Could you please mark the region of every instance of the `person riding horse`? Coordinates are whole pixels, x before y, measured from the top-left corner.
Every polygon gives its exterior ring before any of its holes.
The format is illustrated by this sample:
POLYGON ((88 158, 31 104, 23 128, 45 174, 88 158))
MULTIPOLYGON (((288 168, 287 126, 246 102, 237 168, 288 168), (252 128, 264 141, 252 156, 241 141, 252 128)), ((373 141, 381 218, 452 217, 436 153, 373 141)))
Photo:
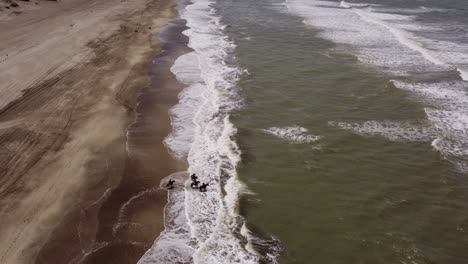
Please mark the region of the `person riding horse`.
POLYGON ((168 190, 169 189, 173 189, 174 188, 173 183, 174 185, 175 181, 176 180, 170 179, 166 186, 168 190))
POLYGON ((210 183, 206 183, 202 184, 199 188, 200 192, 206 192, 207 191, 207 187, 209 184, 210 183))
POLYGON ((200 182, 201 181, 193 180, 193 182, 191 184, 191 188, 194 189, 195 189, 199 188, 198 185, 200 182))
POLYGON ((191 175, 191 179, 192 181, 196 181, 198 178, 195 174, 195 173, 191 175))

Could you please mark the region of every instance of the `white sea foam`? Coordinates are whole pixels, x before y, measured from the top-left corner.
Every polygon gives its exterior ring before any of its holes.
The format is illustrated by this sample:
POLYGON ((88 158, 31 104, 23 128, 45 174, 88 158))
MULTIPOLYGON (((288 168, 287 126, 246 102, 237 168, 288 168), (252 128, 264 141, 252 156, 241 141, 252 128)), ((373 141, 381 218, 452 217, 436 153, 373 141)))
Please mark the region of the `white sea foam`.
MULTIPOLYGON (((341 3, 342 6, 348 6, 348 8, 340 8, 336 2, 323 1, 288 0, 288 6, 292 12, 303 17, 306 24, 323 29, 319 35, 336 43, 348 45, 351 52, 355 54, 360 61, 379 67, 393 73, 401 74, 405 74, 410 71, 427 70, 425 69, 440 70, 441 67, 431 62, 426 60, 419 54, 415 50, 407 48, 404 44, 409 42, 404 35, 395 34, 400 37, 397 39, 387 28, 373 22, 376 21, 382 21, 386 26, 388 22, 384 22, 375 17, 367 8, 355 8, 351 4, 344 2, 341 3)), ((389 14, 379 14, 388 19, 406 21, 411 19, 410 17, 398 16, 389 17, 389 14)))
POLYGON ((312 135, 308 133, 308 129, 301 127, 297 126, 294 126, 290 127, 273 127, 266 129, 262 130, 267 133, 296 144, 305 143, 311 143, 317 141, 321 138, 320 136, 312 135))
POLYGON ((443 82, 435 83, 410 83, 399 81, 392 81, 396 87, 410 92, 414 96, 416 100, 420 101, 426 105, 446 110, 463 111, 468 111, 468 83, 460 81, 443 82))
POLYGON ((345 1, 338 2, 311 0, 287 0, 288 7, 291 12, 304 18, 304 23, 322 29, 320 36, 336 43, 348 45, 349 51, 357 56, 360 61, 377 67, 396 76, 418 74, 429 76, 435 72, 457 71, 462 80, 440 83, 424 83, 416 84, 394 81, 397 87, 408 91, 425 106, 428 124, 415 124, 411 122, 369 121, 361 123, 331 123, 336 126, 363 135, 382 136, 395 141, 421 141, 434 140, 432 145, 441 152, 444 157, 462 167, 468 168, 467 148, 468 144, 468 98, 467 94, 468 68, 468 46, 456 30, 450 30, 454 25, 439 23, 425 23, 417 17, 422 13, 435 12, 451 12, 450 10, 423 8, 394 8, 381 5, 368 5, 364 3, 349 3, 345 1))
POLYGON ((339 128, 352 131, 357 134, 364 136, 380 136, 392 141, 400 142, 409 141, 431 141, 435 139, 436 135, 432 128, 420 122, 398 121, 377 121, 376 120, 359 123, 333 122, 329 122, 329 125, 339 127, 339 128))
POLYGON ((468 172, 468 112, 438 110, 426 108, 426 113, 428 117, 436 129, 439 135, 437 139, 433 141, 432 146, 437 150, 441 152, 443 156, 456 165, 459 170, 463 172, 468 172))
POLYGON ((409 83, 393 81, 396 87, 407 90, 416 96, 417 100, 421 100, 426 106, 425 111, 428 119, 432 125, 437 137, 432 144, 434 148, 441 152, 444 157, 453 162, 463 171, 468 171, 468 83, 461 81, 433 83, 409 83))
POLYGON ((446 146, 442 149, 438 148, 441 152, 448 155, 459 156, 468 156, 468 113, 464 112, 454 111, 437 110, 426 108, 426 114, 428 115, 428 119, 433 123, 435 128, 439 131, 439 142, 438 146, 446 146))
POLYGON ((177 159, 181 159, 186 158, 190 150, 195 132, 195 124, 193 120, 198 109, 202 103, 202 95, 204 91, 205 85, 201 77, 201 72, 198 66, 198 55, 194 52, 192 52, 179 57, 171 68, 171 70, 179 81, 187 86, 179 95, 179 103, 170 110, 171 122, 173 130, 171 134, 163 141, 177 159))
POLYGON ((382 5, 371 3, 349 3, 345 1, 341 1, 339 4, 340 7, 349 8, 355 7, 359 7, 363 8, 364 7, 381 6, 382 5))
POLYGON ((391 7, 379 6, 377 9, 378 12, 398 13, 407 14, 419 14, 435 12, 447 12, 451 11, 449 9, 437 8, 429 8, 422 6, 415 8, 403 8, 391 7))
POLYGON ((181 182, 184 182, 187 177, 185 173, 176 173, 169 176, 161 181, 161 187, 164 187, 166 182, 170 179, 176 180, 175 188, 168 193, 168 203, 165 208, 165 229, 158 238, 151 249, 146 252, 146 253, 138 263, 141 264, 166 263, 191 263, 193 260, 192 256, 195 252, 194 248, 190 246, 189 242, 191 238, 190 233, 190 227, 187 222, 185 214, 185 189, 183 184, 177 184, 181 182))
POLYGON ((424 108, 428 122, 411 122, 369 121, 361 123, 330 122, 331 125, 344 129, 349 130, 364 136, 381 136, 393 141, 431 141, 433 147, 441 153, 443 157, 455 164, 457 168, 464 172, 468 171, 468 83, 462 81, 458 81, 434 83, 409 83, 398 81, 393 81, 396 87, 407 91, 415 97, 415 100, 419 101, 427 107, 424 108))
MULTIPOLYGON (((183 32, 189 39, 189 45, 194 51, 179 58, 171 70, 176 74, 177 79, 188 86, 180 96, 179 104, 171 110, 172 120, 174 132, 164 141, 175 156, 181 158, 186 156, 189 164, 189 172, 198 175, 200 181, 209 183, 208 191, 204 193, 191 189, 187 182, 185 187, 171 192, 166 210, 166 229, 152 247, 139 262, 142 263, 258 263, 262 257, 250 246, 250 232, 246 231, 243 217, 237 213, 239 197, 245 189, 237 177, 236 167, 240 160, 240 151, 235 141, 236 129, 229 119, 229 114, 240 106, 236 85, 242 69, 225 63, 236 47, 223 33, 224 27, 212 6, 213 0, 194 0, 181 14, 181 18, 186 19, 189 29, 183 32)), ((267 261, 274 263, 274 257, 267 261)))
POLYGON ((464 81, 468 81, 468 67, 466 68, 462 68, 464 69, 457 68, 458 73, 459 71, 460 76, 464 81))
POLYGON ((425 8, 407 9, 401 8, 397 9, 362 3, 349 3, 343 0, 339 3, 326 1, 287 0, 290 11, 303 17, 305 23, 322 29, 321 36, 337 43, 350 45, 350 50, 362 61, 381 68, 391 73, 406 75, 413 72, 421 72, 421 73, 438 71, 457 70, 463 80, 468 80, 467 76, 468 62, 468 45, 457 43, 457 36, 452 34, 450 30, 446 30, 444 24, 425 24, 416 19, 419 13, 432 12, 436 11, 445 12, 444 10, 433 10, 425 8), (441 35, 452 41, 438 39, 441 35), (429 38, 431 31, 434 38, 429 38))

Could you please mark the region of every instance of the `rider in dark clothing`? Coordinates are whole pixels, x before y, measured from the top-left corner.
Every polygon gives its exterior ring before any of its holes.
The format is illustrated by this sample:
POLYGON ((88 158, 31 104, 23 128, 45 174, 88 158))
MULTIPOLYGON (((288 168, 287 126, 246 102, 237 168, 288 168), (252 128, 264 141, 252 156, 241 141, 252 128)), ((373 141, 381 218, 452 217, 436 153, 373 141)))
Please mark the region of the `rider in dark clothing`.
POLYGON ((198 187, 198 183, 199 185, 200 181, 194 180, 193 181, 191 184, 191 188, 193 189, 197 189, 198 187))
POLYGON ((175 181, 176 180, 170 179, 166 186, 168 189, 173 189, 174 188, 173 183, 174 185, 175 181))
POLYGON ((198 177, 194 174, 191 175, 191 180, 194 181, 196 181, 198 177))

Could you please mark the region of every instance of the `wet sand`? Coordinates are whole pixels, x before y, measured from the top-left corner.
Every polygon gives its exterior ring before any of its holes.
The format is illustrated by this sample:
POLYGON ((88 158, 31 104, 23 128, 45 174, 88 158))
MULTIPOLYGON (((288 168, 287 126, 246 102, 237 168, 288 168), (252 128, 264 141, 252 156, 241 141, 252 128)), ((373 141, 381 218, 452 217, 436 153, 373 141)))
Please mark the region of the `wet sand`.
MULTIPOLYGON (((164 228, 163 217, 164 208, 167 203, 167 191, 159 187, 165 185, 160 181, 178 171, 184 171, 187 167, 186 162, 176 161, 169 155, 163 143, 164 138, 173 130, 170 123, 169 111, 178 101, 178 95, 183 87, 170 72, 170 68, 178 57, 189 50, 186 46, 188 39, 180 33, 186 29, 184 21, 172 19, 158 36, 162 44, 161 53, 155 58, 151 67, 151 85, 144 89, 137 100, 136 119, 127 129, 127 143, 128 157, 125 163, 124 175, 121 182, 104 201, 98 213, 99 224, 94 249, 89 255, 85 255, 78 263, 135 263, 151 246, 164 228)), ((56 249, 52 247, 48 249, 52 256, 56 249)), ((181 184, 177 181, 176 186, 181 184)))
POLYGON ((166 191, 159 188, 160 180, 173 172, 184 170, 187 165, 171 159, 161 140, 171 132, 168 110, 177 102, 177 95, 181 88, 170 73, 169 68, 175 57, 162 55, 152 62, 162 48, 154 36, 168 21, 176 16, 175 1, 170 0, 148 1, 89 1, 71 0, 57 6, 23 14, 7 21, 0 21, 0 80, 0 189, 0 263, 135 263, 150 246, 163 228, 163 209, 166 203, 166 191), (13 23, 14 27, 3 27, 9 23, 13 23), (150 72, 155 74, 151 79, 150 72))

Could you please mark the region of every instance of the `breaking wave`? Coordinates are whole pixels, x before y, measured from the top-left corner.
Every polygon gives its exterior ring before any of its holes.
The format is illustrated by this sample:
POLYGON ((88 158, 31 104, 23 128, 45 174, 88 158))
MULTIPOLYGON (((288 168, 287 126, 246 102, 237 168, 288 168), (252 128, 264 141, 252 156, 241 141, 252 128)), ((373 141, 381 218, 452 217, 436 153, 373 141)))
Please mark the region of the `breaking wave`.
POLYGON ((401 121, 369 121, 361 123, 331 122, 330 124, 340 128, 350 130, 360 135, 373 136, 381 136, 393 141, 432 141, 432 146, 441 153, 443 157, 455 164, 461 170, 468 171, 468 81, 468 45, 462 35, 451 29, 454 25, 439 23, 426 23, 417 16, 432 12, 450 12, 454 10, 434 9, 424 7, 412 8, 397 8, 365 3, 354 3, 311 0, 287 0, 287 6, 291 12, 304 18, 304 23, 322 29, 319 36, 345 46, 362 62, 391 74, 397 80, 393 81, 396 87, 405 90, 423 105, 427 122, 401 121), (436 81, 441 73, 452 80, 443 82, 436 81), (425 81, 421 83, 407 81, 411 78, 425 81))
POLYGON ((266 129, 263 130, 264 132, 275 136, 282 139, 289 141, 289 142, 298 144, 303 143, 310 143, 318 141, 321 137, 320 136, 312 135, 308 133, 308 129, 301 127, 297 126, 294 126, 290 127, 273 127, 266 129))
POLYGON ((181 174, 169 176, 184 185, 169 192, 169 204, 165 210, 165 229, 152 247, 138 263, 157 263, 258 263, 263 260, 269 263, 276 263, 276 254, 260 254, 252 246, 253 240, 262 242, 259 238, 254 238, 245 225, 245 220, 238 212, 239 197, 246 189, 238 179, 236 168, 241 159, 241 152, 235 141, 237 130, 230 120, 230 114, 239 107, 241 102, 238 95, 237 82, 243 71, 237 66, 226 61, 233 61, 235 45, 223 32, 224 26, 212 5, 215 1, 203 0, 195 0, 181 12, 181 17, 187 21, 188 30, 183 32, 189 39, 189 46, 193 51, 178 58, 171 69, 179 81, 187 86, 179 96, 179 102, 171 111, 171 119, 173 131, 164 142, 176 158, 182 159, 187 158, 189 165, 188 173, 196 173, 202 183, 209 183, 207 192, 202 193, 190 187, 190 181, 181 174))

